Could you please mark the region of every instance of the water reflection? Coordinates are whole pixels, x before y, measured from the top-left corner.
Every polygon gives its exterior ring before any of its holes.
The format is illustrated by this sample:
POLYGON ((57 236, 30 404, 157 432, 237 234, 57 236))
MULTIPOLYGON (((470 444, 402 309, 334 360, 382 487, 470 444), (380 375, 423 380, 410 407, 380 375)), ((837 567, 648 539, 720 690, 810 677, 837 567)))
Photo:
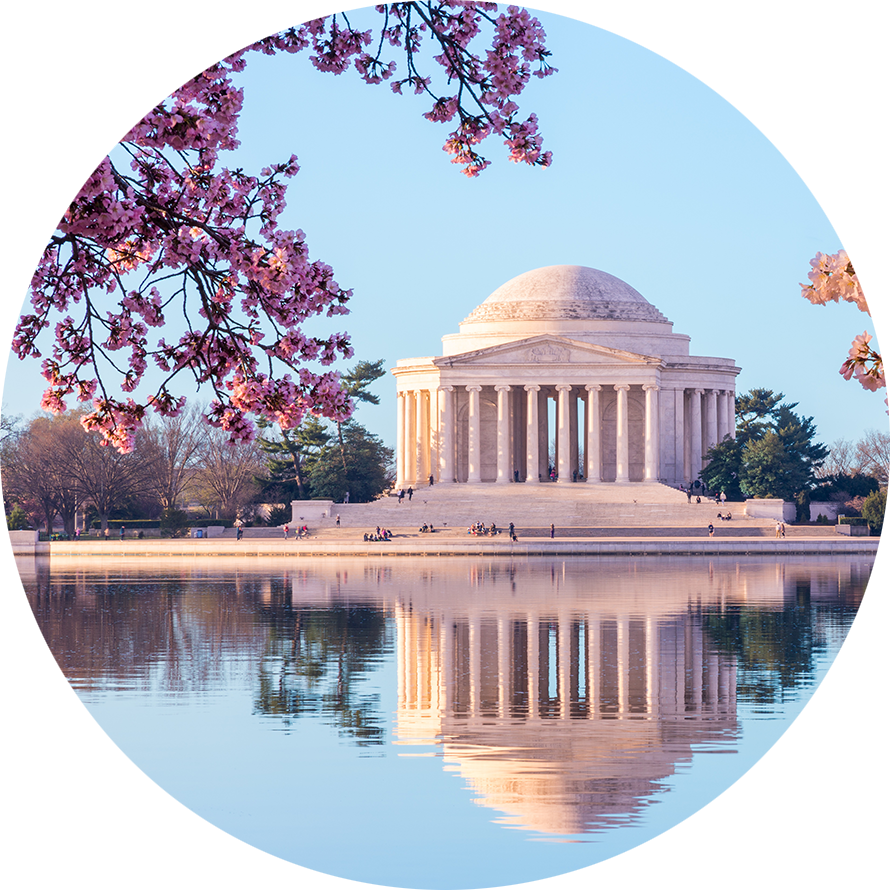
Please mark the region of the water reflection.
POLYGON ((836 652, 860 601, 873 562, 869 559, 584 560, 515 563, 454 560, 229 562, 123 560, 99 565, 62 561, 21 563, 23 581, 40 627, 67 677, 82 696, 138 695, 150 702, 218 696, 239 685, 250 690, 254 717, 262 728, 297 732, 303 720, 318 719, 363 753, 388 758, 397 771, 401 755, 435 755, 432 764, 460 775, 473 800, 491 811, 491 821, 542 838, 579 841, 639 820, 652 802, 704 751, 735 752, 743 737, 743 714, 779 715, 785 701, 810 689, 821 660, 836 652))

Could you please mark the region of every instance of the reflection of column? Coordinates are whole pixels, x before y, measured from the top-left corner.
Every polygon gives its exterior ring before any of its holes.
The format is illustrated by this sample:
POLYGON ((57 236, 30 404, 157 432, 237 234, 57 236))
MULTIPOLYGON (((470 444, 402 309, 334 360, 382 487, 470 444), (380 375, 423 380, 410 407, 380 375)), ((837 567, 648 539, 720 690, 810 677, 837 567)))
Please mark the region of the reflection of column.
POLYGON ((469 692, 470 696, 469 711, 471 718, 478 715, 481 704, 481 633, 479 614, 469 616, 468 622, 469 634, 468 644, 469 648, 469 665, 470 671, 469 684, 469 692))
POLYGON ((404 392, 405 406, 404 439, 405 471, 405 483, 410 486, 416 485, 417 481, 416 472, 416 425, 415 400, 413 391, 404 392))
POLYGON ((616 483, 624 483, 629 482, 629 450, 628 409, 627 394, 630 387, 626 384, 616 384, 614 388, 617 394, 616 443, 616 483))
POLYGON ((658 679, 656 669, 659 662, 658 640, 657 636, 658 626, 652 615, 647 615, 645 625, 646 676, 647 713, 651 716, 655 715, 657 699, 655 687, 658 679))
POLYGON ((601 482, 601 446, 600 423, 600 403, 599 394, 602 386, 589 384, 584 387, 588 393, 588 398, 586 412, 587 438, 586 453, 586 467, 585 478, 587 482, 601 482))
POLYGON ((689 439, 690 443, 690 464, 691 482, 698 478, 702 468, 702 418, 701 403, 702 389, 694 389, 690 393, 691 402, 689 439))
POLYGON ((509 687, 510 669, 510 661, 508 620, 503 614, 499 614, 497 621, 498 657, 498 713, 501 718, 506 716, 508 699, 511 691, 509 687))
POLYGON ((558 690, 560 714, 560 719, 568 719, 570 715, 570 706, 573 692, 570 681, 571 657, 571 630, 572 624, 570 616, 565 610, 561 610, 557 617, 558 623, 557 665, 558 675, 558 690))
POLYGON ((587 683, 589 707, 588 716, 592 718, 599 714, 600 704, 600 684, 601 670, 600 666, 601 650, 600 643, 601 635, 600 622, 598 618, 588 617, 587 656, 588 671, 587 676, 587 683))
POLYGON ((466 387, 469 396, 468 421, 468 483, 476 483, 481 482, 481 413, 480 399, 481 385, 470 385, 466 387))
POLYGON ((527 429, 526 433, 527 449, 526 482, 535 483, 539 482, 539 429, 538 406, 538 394, 541 386, 535 385, 526 385, 524 388, 527 393, 527 429))
POLYGON ((618 692, 618 711, 620 716, 626 716, 629 710, 629 685, 630 675, 629 640, 629 621, 627 616, 618 616, 616 623, 617 629, 617 670, 618 692))
POLYGON ((569 398, 572 387, 566 384, 558 384, 556 388, 558 395, 557 420, 557 457, 558 461, 557 474, 557 481, 561 483, 566 482, 571 482, 571 469, 570 462, 571 458, 570 441, 569 398))
POLYGON ((658 430, 658 386, 653 384, 647 384, 643 386, 645 393, 645 473, 644 478, 646 482, 655 482, 658 478, 658 455, 659 451, 658 430))
POLYGON ((539 710, 539 698, 540 692, 538 683, 539 671, 539 651, 538 616, 536 612, 529 612, 527 617, 528 663, 528 683, 529 717, 534 718, 538 716, 539 710))
POLYGON ((443 386, 439 388, 440 396, 439 408, 440 412, 439 427, 439 483, 452 483, 455 478, 454 460, 455 454, 454 415, 453 408, 453 386, 443 386))
POLYGON ((510 460, 510 421, 509 400, 510 386, 499 384, 494 387, 497 394, 497 483, 507 483, 511 481, 510 460))
POLYGON ((712 389, 707 391, 706 399, 707 401, 707 420, 706 431, 705 450, 712 448, 718 441, 717 406, 717 391, 712 389))
POLYGON ((450 611, 444 611, 441 618, 440 628, 439 645, 440 650, 443 654, 442 659, 442 684, 441 714, 443 718, 450 716, 452 704, 452 681, 454 668, 453 647, 450 636, 454 623, 450 611))
POLYGON ((405 473, 405 406, 406 400, 404 394, 400 392, 397 395, 397 473, 396 489, 404 487, 405 473))

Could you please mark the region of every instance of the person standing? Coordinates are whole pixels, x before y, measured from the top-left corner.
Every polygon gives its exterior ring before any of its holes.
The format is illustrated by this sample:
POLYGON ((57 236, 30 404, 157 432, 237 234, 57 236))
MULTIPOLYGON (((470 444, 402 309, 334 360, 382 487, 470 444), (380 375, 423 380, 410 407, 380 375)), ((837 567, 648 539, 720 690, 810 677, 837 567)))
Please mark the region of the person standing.
POLYGON ((414 491, 412 486, 407 489, 407 494, 409 502, 412 500, 413 495, 414 491))
POLYGON ((283 528, 284 535, 284 539, 287 540, 289 535, 289 524, 285 524, 283 528))
POLYGON ((121 524, 120 531, 120 540, 123 541, 125 537, 125 526, 121 524))
POLYGON ((339 528, 340 526, 340 516, 341 515, 337 514, 336 519, 336 527, 339 528))
POLYGON ((555 525, 551 522, 550 529, 550 537, 552 540, 555 536, 555 525))
POLYGON ((709 523, 708 528, 708 533, 709 537, 713 537, 714 533, 714 527, 712 523, 709 523))

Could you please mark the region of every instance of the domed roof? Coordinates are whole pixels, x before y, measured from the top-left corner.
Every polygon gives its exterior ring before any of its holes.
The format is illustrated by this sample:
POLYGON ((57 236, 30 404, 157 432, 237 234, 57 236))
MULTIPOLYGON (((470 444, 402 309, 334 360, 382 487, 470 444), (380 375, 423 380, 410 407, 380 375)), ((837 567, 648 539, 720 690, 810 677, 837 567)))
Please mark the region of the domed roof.
POLYGON ((556 265, 536 269, 522 274, 510 280, 497 289, 465 319, 465 323, 505 320, 566 319, 625 320, 632 321, 666 323, 667 319, 635 289, 621 279, 602 271, 587 267, 571 265, 556 265))

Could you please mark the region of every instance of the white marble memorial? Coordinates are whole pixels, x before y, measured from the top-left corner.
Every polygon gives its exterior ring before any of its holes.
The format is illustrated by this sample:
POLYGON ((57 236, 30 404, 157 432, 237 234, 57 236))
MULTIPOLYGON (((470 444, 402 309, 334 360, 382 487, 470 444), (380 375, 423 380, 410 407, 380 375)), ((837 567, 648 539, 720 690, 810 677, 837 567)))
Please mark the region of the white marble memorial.
POLYGON ((398 400, 397 488, 427 484, 431 475, 436 483, 541 483, 551 481, 551 467, 557 484, 580 482, 587 484, 658 482, 675 485, 697 479, 708 447, 734 434, 735 379, 740 370, 731 359, 689 355, 690 337, 673 332, 673 324, 629 284, 607 273, 582 266, 551 266, 527 272, 500 286, 459 325, 459 333, 443 336, 443 356, 398 360, 395 370, 398 400), (548 461, 551 443, 555 445, 555 462, 548 461))

